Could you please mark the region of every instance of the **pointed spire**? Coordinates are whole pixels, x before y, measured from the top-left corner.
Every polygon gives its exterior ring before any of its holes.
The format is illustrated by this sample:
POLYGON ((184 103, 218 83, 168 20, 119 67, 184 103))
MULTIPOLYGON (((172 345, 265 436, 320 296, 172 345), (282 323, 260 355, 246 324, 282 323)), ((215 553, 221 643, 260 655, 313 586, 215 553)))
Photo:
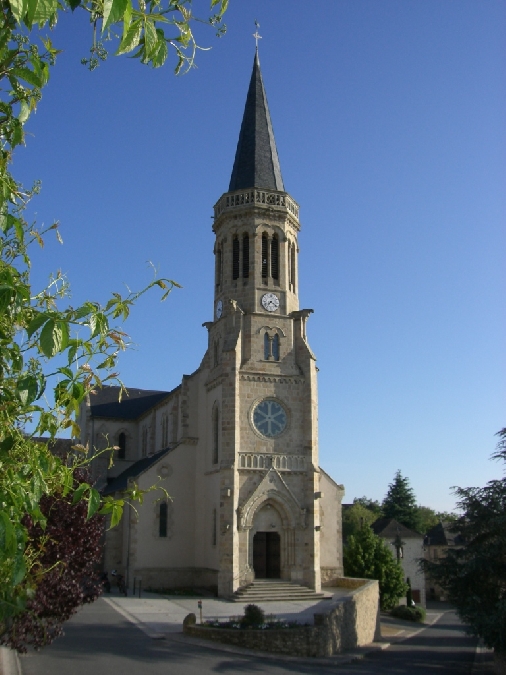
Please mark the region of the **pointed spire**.
POLYGON ((261 75, 257 49, 255 56, 252 73, 243 117, 229 189, 231 191, 256 187, 280 191, 284 191, 283 181, 264 87, 261 75))

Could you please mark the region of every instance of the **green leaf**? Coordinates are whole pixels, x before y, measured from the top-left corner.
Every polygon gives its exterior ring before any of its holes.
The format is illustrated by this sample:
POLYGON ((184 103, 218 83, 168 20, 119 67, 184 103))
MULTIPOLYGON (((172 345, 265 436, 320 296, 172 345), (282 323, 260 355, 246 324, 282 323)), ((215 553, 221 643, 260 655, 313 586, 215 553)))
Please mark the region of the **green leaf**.
MULTIPOLYGON (((0 443, 0 452, 8 452, 14 445, 15 440, 13 436, 7 436, 7 437, 3 439, 0 443)), ((1 549, 1 544, 0 547, 1 549)))
POLYGON ((15 293, 12 287, 7 286, 3 284, 0 288, 0 314, 3 314, 11 304, 15 296, 15 293))
POLYGON ((26 574, 26 564, 24 556, 22 550, 15 556, 14 561, 12 584, 15 586, 21 583, 26 574))
POLYGON ((74 492, 72 502, 73 505, 77 504, 82 498, 84 494, 86 491, 91 489, 90 485, 86 483, 83 483, 79 485, 79 486, 74 492))
POLYGON ((145 53, 148 60, 150 59, 156 47, 158 42, 158 38, 156 30, 154 25, 151 21, 147 20, 145 22, 144 40, 145 46, 145 53))
POLYGON ((105 0, 104 5, 104 9, 102 33, 111 25, 116 23, 122 20, 129 3, 131 8, 131 0, 105 0))
POLYGON ((117 50, 116 55, 120 55, 132 51, 139 43, 142 32, 142 24, 140 19, 133 22, 128 30, 127 34, 123 37, 117 50))
POLYGON ((28 405, 37 399, 39 391, 38 381, 34 375, 27 375, 19 380, 16 388, 19 399, 23 405, 28 405))
POLYGON ((25 67, 20 67, 14 68, 10 71, 16 77, 24 80, 33 86, 38 87, 42 87, 43 83, 39 75, 32 70, 25 67))
POLYGON ((163 35, 163 31, 157 30, 157 33, 162 32, 162 37, 158 39, 157 49, 152 56, 152 64, 154 68, 161 67, 165 62, 167 58, 168 54, 168 49, 167 44, 163 35))
POLYGON ((29 338, 47 321, 49 317, 45 314, 37 314, 32 320, 26 330, 29 338))
MULTIPOLYGON (((36 3, 35 11, 31 17, 32 22, 37 23, 41 27, 50 19, 57 9, 58 4, 56 0, 38 0, 36 3)), ((31 5, 32 0, 30 0, 31 5)))
POLYGON ((15 18, 17 23, 20 24, 27 10, 28 6, 28 0, 9 0, 10 7, 15 18))
POLYGON ((96 489, 92 488, 90 490, 88 501, 87 519, 89 520, 96 512, 100 506, 101 499, 100 494, 96 489))
POLYGON ((67 347, 69 337, 68 324, 64 321, 57 321, 50 319, 45 324, 40 336, 40 347, 44 355, 49 358, 62 351, 67 347))
POLYGON ((22 100, 20 104, 20 112, 18 118, 20 123, 23 124, 26 122, 30 115, 31 109, 30 111, 30 106, 28 105, 26 101, 22 100))
POLYGON ((123 510, 123 500, 119 500, 113 504, 111 518, 111 525, 110 523, 111 528, 116 526, 120 521, 122 516, 123 510))

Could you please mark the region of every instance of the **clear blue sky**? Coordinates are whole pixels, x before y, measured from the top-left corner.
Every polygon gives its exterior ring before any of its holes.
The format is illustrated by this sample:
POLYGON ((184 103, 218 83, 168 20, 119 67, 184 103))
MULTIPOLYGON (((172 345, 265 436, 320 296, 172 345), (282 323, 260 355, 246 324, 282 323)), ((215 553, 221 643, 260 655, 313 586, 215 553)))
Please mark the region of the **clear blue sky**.
MULTIPOLYGON (((50 271, 61 268, 71 279, 75 304, 85 299, 105 301, 110 291, 141 287, 152 278, 146 261, 153 261, 161 274, 184 285, 160 306, 155 294, 142 300, 124 327, 138 346, 120 360, 125 385, 167 391, 198 367, 206 347, 206 331, 200 324, 213 318, 212 206, 228 187, 254 53, 254 19, 260 22, 260 58, 286 189, 301 205, 300 266, 301 307, 315 309, 308 325, 309 341, 319 360, 320 463, 346 490, 346 502, 362 495, 381 500, 397 469, 410 479, 419 502, 441 510, 454 507, 450 486, 480 485, 501 474, 502 468, 488 459, 495 446, 494 434, 505 425, 505 263, 506 4, 501 0, 355 0, 309 3, 296 0, 230 0, 227 35, 219 41, 204 27, 198 29, 200 43, 213 49, 198 55, 198 69, 175 79, 171 66, 153 71, 128 58, 111 58, 92 74, 79 63, 90 47, 91 32, 83 12, 65 18, 53 32, 53 43, 63 49, 35 117, 28 122, 28 146, 16 152, 14 172, 27 183, 40 177, 43 189, 30 211, 40 224, 60 220, 65 246, 50 241, 34 261, 34 284, 42 284, 50 271)), ((207 3, 196 1, 195 10, 207 11, 207 3)))

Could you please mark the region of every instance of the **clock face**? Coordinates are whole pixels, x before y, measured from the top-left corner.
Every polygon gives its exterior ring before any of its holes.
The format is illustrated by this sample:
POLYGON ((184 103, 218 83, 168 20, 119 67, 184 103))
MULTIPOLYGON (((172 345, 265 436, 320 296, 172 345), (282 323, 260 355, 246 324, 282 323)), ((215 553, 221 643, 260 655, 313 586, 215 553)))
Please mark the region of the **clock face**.
POLYGON ((217 319, 221 318, 223 311, 223 304, 222 300, 218 300, 218 301, 216 305, 216 312, 215 310, 216 317, 217 319))
POLYGON ((287 414, 284 408, 278 401, 270 399, 264 399, 256 405, 253 411, 252 419, 255 429, 262 435, 269 438, 273 438, 279 436, 285 429, 287 425, 287 414))
POLYGON ((276 294, 272 293, 267 293, 262 296, 261 301, 262 306, 268 311, 272 312, 276 311, 279 307, 279 299, 276 294))

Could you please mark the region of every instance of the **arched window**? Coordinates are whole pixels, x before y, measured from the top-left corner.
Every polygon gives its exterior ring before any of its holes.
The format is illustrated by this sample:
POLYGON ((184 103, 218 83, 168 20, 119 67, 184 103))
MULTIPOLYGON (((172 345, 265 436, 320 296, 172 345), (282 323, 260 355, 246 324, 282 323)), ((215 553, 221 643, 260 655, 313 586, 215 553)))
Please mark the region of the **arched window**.
POLYGON ((126 455, 126 437, 125 433, 121 432, 118 437, 118 448, 119 446, 118 455, 118 459, 125 459, 126 455))
POLYGON ((243 267, 242 268, 242 274, 243 278, 249 278, 249 235, 244 233, 243 239, 242 262, 243 267))
POLYGON ((168 447, 169 441, 169 419, 167 413, 163 413, 161 422, 162 430, 162 448, 168 447))
POLYGON ((277 280, 279 279, 279 240, 277 235, 274 235, 271 241, 271 275, 272 279, 277 280))
POLYGON ((212 546, 216 546, 217 544, 217 509, 215 508, 213 509, 212 520, 212 546))
POLYGON ((159 537, 167 537, 168 513, 168 504, 165 502, 161 502, 159 506, 159 537))
POLYGON ((219 362, 219 348, 220 344, 218 339, 214 342, 213 351, 213 367, 214 367, 218 366, 219 362))
POLYGON ((270 338, 267 332, 265 332, 264 335, 264 359, 267 360, 270 358, 271 354, 271 345, 270 338))
POLYGON ((212 464, 218 464, 219 456, 219 410, 217 405, 213 410, 212 425, 212 464))
POLYGON ((272 356, 275 361, 279 361, 280 357, 280 350, 279 348, 280 342, 278 333, 277 335, 276 333, 272 339, 272 356))
POLYGON ((141 445, 142 457, 146 457, 147 455, 148 443, 148 430, 147 426, 143 426, 142 430, 141 445))
POLYGON ((267 284, 268 270, 268 237, 266 233, 263 233, 261 243, 262 248, 261 253, 261 272, 262 280, 267 284))
POLYGON ((215 280, 216 288, 220 288, 222 281, 222 252, 221 247, 216 250, 216 261, 215 280))
POLYGON ((295 244, 291 244, 290 249, 290 258, 289 262, 290 268, 290 285, 292 292, 295 292, 295 286, 296 282, 295 275, 295 244))
POLYGON ((237 235, 233 236, 232 267, 232 277, 235 281, 239 276, 239 266, 240 252, 239 239, 237 235))

